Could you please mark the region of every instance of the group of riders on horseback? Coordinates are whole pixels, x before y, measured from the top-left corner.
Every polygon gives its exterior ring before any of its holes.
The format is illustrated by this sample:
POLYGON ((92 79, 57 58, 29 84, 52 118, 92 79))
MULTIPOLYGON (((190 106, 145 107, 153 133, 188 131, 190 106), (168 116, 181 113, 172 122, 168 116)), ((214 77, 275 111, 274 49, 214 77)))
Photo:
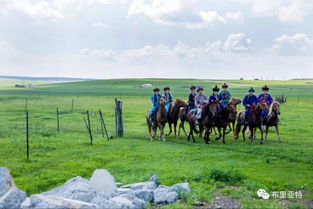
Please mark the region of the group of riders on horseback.
POLYGON ((174 102, 174 98, 169 87, 165 87, 163 96, 160 93, 160 88, 153 88, 154 93, 151 98, 152 104, 151 110, 147 112, 147 121, 151 139, 154 139, 156 130, 158 126, 161 132, 160 139, 165 140, 164 135, 164 126, 168 121, 170 130, 169 135, 172 131, 172 125, 174 125, 174 132, 176 137, 176 127, 179 119, 181 121, 178 132, 182 129, 187 137, 184 127, 184 122, 187 121, 190 127, 190 131, 188 137, 189 141, 191 136, 194 142, 195 140, 193 133, 197 133, 201 136, 204 132, 204 138, 206 143, 210 143, 210 134, 217 129, 219 134, 216 138, 216 140, 220 139, 222 134, 224 144, 225 142, 225 135, 233 130, 235 139, 237 139, 241 128, 243 126, 242 134, 245 141, 245 131, 249 127, 251 142, 255 137, 256 128, 259 128, 261 132, 261 143, 263 143, 263 132, 265 127, 266 139, 269 127, 275 126, 279 142, 280 138, 278 128, 278 115, 280 114, 279 103, 273 100, 269 92, 269 87, 266 85, 262 87, 262 93, 256 96, 253 86, 248 90, 248 94, 244 98, 242 103, 245 109, 237 114, 237 105, 241 103, 239 99, 231 96, 231 94, 228 90, 228 85, 224 82, 221 92, 217 85, 213 86, 212 93, 209 97, 203 93, 204 88, 191 85, 189 97, 187 103, 179 99, 174 102), (229 131, 227 133, 227 127, 229 127, 229 131), (238 125, 235 126, 236 120, 238 125))

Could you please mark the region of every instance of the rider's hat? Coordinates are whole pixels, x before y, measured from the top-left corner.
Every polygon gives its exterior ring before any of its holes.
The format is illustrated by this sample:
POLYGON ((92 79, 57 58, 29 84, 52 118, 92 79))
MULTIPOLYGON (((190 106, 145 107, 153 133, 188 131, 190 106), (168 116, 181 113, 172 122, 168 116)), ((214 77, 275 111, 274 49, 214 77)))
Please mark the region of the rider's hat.
POLYGON ((190 88, 190 90, 193 90, 197 88, 195 85, 191 85, 190 88))
POLYGON ((225 82, 222 86, 222 88, 228 88, 228 84, 226 83, 225 82))
POLYGON ((198 93, 201 89, 202 91, 205 90, 201 87, 200 86, 197 90, 198 93))
POLYGON ((154 88, 153 91, 154 92, 160 91, 160 89, 158 88, 154 88))
POLYGON ((218 92, 219 90, 218 86, 216 84, 215 86, 212 90, 214 91, 212 92, 218 92))
POLYGON ((252 87, 251 87, 248 92, 255 92, 254 88, 252 87))
POLYGON ((269 89, 270 88, 266 85, 265 84, 262 88, 262 91, 268 91, 269 89))
POLYGON ((162 90, 167 91, 165 90, 170 90, 170 87, 166 87, 162 90))

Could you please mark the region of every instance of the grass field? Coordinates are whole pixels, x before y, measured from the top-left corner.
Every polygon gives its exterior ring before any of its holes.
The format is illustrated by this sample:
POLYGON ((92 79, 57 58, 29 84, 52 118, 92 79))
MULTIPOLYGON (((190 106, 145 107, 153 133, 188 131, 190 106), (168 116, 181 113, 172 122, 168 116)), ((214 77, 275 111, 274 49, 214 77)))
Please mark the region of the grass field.
POLYGON ((253 144, 249 142, 243 143, 242 138, 235 140, 228 134, 226 144, 216 141, 209 145, 204 144, 203 139, 197 138, 197 143, 188 142, 184 136, 176 138, 169 136, 166 142, 150 141, 145 122, 145 113, 151 106, 150 101, 151 89, 137 88, 144 83, 151 83, 155 86, 163 87, 169 85, 175 97, 185 99, 189 96, 187 86, 194 84, 203 86, 207 94, 211 93, 211 87, 215 84, 221 84, 221 81, 203 80, 131 79, 125 80, 103 80, 50 84, 38 83, 34 89, 16 89, 11 87, 14 81, 0 80, 0 166, 9 168, 17 185, 29 195, 46 191, 63 183, 70 178, 80 175, 89 179, 94 169, 104 168, 110 171, 117 181, 128 183, 147 180, 152 174, 157 174, 166 185, 187 181, 191 184, 192 194, 182 201, 166 207, 169 208, 192 208, 195 201, 211 202, 214 193, 219 192, 240 200, 243 208, 282 208, 282 202, 288 202, 288 208, 308 208, 313 200, 313 113, 312 108, 313 84, 312 80, 270 81, 243 81, 233 80, 229 81, 231 94, 242 99, 251 85, 258 89, 266 82, 271 88, 271 93, 274 97, 283 93, 288 97, 287 103, 281 106, 281 129, 282 143, 277 143, 275 131, 270 132, 268 141, 262 146, 257 139, 253 144), (114 97, 123 100, 123 110, 125 137, 108 141, 101 136, 98 112, 99 107, 104 113, 110 135, 115 135, 114 106, 114 97), (261 188, 265 189, 270 193, 276 191, 303 191, 303 199, 271 200, 257 199, 256 191, 261 188), (25 102, 28 98, 28 108, 30 116, 30 161, 26 161, 25 140, 25 102), (88 135, 82 117, 86 110, 92 111, 92 128, 94 135, 94 144, 90 146, 88 135), (56 107, 60 110, 61 130, 59 134, 56 129, 56 107), (74 99, 74 113, 70 114, 72 99, 74 99))

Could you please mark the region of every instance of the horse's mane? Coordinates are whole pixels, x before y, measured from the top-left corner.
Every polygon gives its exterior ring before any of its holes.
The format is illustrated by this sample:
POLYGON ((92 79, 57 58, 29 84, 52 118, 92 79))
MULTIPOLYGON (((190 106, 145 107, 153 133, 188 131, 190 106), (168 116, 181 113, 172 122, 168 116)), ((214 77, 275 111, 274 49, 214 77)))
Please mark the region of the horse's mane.
POLYGON ((175 102, 175 107, 176 105, 181 106, 187 106, 187 104, 181 99, 176 99, 175 102))
POLYGON ((273 109, 273 105, 276 104, 280 105, 281 104, 277 101, 273 101, 271 105, 270 106, 268 114, 269 117, 272 113, 273 109))

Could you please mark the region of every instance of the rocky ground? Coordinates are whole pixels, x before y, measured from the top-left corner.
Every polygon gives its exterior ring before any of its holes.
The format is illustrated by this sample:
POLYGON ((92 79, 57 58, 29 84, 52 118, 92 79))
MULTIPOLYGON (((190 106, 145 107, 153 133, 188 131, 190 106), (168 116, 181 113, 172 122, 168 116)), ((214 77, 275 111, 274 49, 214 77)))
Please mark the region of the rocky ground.
POLYGON ((163 205, 173 203, 186 193, 190 193, 189 183, 180 183, 170 186, 160 185, 160 179, 154 174, 148 181, 125 185, 114 181, 114 177, 107 171, 103 169, 95 170, 90 180, 88 180, 78 176, 69 180, 64 184, 49 191, 39 194, 32 195, 28 198, 25 192, 22 191, 15 186, 14 181, 9 172, 8 169, 0 167, 0 209, 72 209, 78 208, 81 209, 143 209, 148 202, 158 205, 163 205))

